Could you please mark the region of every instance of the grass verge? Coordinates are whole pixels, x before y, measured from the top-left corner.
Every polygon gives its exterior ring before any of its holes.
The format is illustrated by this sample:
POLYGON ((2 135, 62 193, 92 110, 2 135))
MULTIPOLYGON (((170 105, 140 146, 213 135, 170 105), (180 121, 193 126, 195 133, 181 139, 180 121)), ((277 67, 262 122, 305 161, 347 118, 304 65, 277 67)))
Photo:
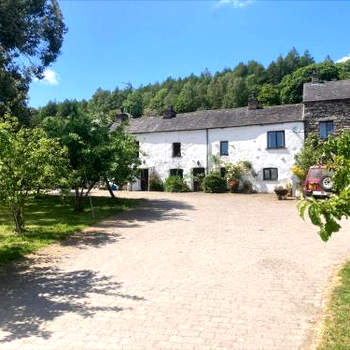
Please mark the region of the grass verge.
POLYGON ((12 220, 9 211, 0 206, 0 265, 33 252, 47 245, 64 239, 76 232, 81 230, 111 215, 134 206, 138 204, 140 200, 118 198, 114 199, 105 197, 92 197, 94 209, 94 218, 93 216, 89 201, 85 202, 85 210, 80 213, 74 212, 72 202, 73 198, 63 199, 58 196, 44 196, 30 201, 25 208, 25 215, 26 233, 22 235, 14 234, 12 220))
POLYGON ((320 345, 318 346, 318 350, 350 350, 350 262, 348 262, 340 273, 340 282, 339 284, 332 293, 330 303, 328 307, 326 319, 325 319, 323 332, 320 345))

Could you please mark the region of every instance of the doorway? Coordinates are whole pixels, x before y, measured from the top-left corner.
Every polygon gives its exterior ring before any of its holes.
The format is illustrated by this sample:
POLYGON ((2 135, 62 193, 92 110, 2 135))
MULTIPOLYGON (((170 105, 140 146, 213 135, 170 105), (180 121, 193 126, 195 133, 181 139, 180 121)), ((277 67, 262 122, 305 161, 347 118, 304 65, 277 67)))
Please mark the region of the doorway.
POLYGON ((205 169, 200 167, 196 168, 193 168, 192 172, 193 178, 193 191, 197 192, 201 190, 201 185, 203 180, 205 176, 205 169))
POLYGON ((148 191, 149 174, 149 170, 147 169, 141 169, 140 184, 141 182, 141 191, 148 191))

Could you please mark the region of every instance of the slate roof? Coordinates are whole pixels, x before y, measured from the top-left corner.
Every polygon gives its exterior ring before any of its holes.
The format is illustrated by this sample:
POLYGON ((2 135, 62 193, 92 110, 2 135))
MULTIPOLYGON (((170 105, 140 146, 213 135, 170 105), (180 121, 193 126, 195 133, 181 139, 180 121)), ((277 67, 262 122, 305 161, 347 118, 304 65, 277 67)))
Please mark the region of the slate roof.
POLYGON ((329 81, 317 83, 308 83, 304 84, 303 95, 303 102, 323 101, 336 100, 346 99, 350 99, 350 80, 341 80, 339 81, 329 81))
POLYGON ((130 119, 129 123, 126 128, 127 131, 134 134, 143 133, 148 133, 172 131, 199 130, 217 128, 237 127, 254 125, 258 125, 279 123, 303 121, 303 104, 293 104, 291 105, 283 105, 268 107, 262 109, 250 110, 246 107, 230 109, 204 110, 188 113, 175 115, 177 117, 170 119, 164 119, 161 117, 145 117, 130 119))

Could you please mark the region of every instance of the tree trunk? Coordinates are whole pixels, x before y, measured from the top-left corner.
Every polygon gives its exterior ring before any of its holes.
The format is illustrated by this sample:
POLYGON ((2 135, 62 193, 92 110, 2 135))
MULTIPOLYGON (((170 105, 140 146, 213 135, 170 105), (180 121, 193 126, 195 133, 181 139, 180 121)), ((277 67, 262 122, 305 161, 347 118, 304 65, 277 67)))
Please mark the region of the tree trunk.
POLYGON ((81 212, 83 208, 82 203, 82 194, 79 190, 79 188, 76 188, 75 191, 75 211, 80 212, 81 212))
POLYGON ((89 197, 88 196, 90 192, 93 188, 95 186, 96 182, 94 182, 91 184, 90 185, 86 193, 85 192, 85 197, 89 197))
POLYGON ((23 210, 23 206, 19 205, 17 206, 12 207, 12 212, 15 225, 15 230, 18 234, 22 234, 24 230, 24 223, 23 210))
POLYGON ((106 176, 105 178, 105 182, 108 190, 112 198, 116 198, 115 197, 114 193, 109 184, 109 182, 106 176))

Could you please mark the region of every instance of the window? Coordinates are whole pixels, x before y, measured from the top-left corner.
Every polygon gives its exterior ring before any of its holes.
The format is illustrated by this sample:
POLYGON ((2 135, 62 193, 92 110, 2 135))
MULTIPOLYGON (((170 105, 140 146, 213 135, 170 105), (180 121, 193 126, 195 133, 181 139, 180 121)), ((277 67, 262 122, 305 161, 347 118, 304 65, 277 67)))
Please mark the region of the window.
POLYGON ((333 121, 321 121, 323 122, 319 122, 319 134, 321 139, 326 139, 334 130, 334 125, 333 121))
POLYGON ((220 144, 220 156, 228 156, 229 154, 228 141, 221 141, 220 144))
POLYGON ((276 168, 264 168, 263 171, 263 180, 269 181, 273 181, 278 180, 278 169, 276 168))
POLYGON ((285 146, 285 132, 283 131, 271 131, 267 133, 267 148, 269 149, 284 148, 285 146))
POLYGON ((183 178, 183 169, 170 169, 170 176, 178 176, 182 178, 183 178))
POLYGON ((138 150, 137 158, 138 157, 139 159, 140 155, 140 145, 139 141, 136 141, 136 146, 138 150))
POLYGON ((173 157, 181 157, 181 143, 173 143, 173 157))
POLYGON ((220 174, 222 178, 223 176, 223 179, 226 175, 226 168, 225 167, 221 167, 220 170, 220 174))

